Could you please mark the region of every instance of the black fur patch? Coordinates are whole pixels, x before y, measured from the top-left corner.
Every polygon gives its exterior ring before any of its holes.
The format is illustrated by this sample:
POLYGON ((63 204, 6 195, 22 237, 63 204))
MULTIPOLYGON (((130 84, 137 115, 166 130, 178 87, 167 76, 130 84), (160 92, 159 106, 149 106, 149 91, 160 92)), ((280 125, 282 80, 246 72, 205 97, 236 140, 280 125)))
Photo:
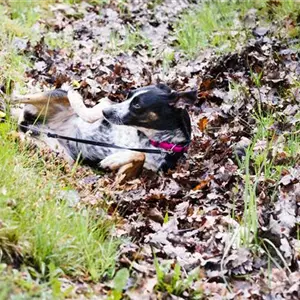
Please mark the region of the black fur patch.
MULTIPOLYGON (((32 130, 26 127, 30 127, 30 125, 36 124, 37 119, 36 115, 33 114, 28 111, 25 110, 24 113, 24 120, 18 124, 19 128, 19 130, 25 133, 29 130, 32 130)), ((33 135, 37 135, 40 133, 33 131, 33 135)))

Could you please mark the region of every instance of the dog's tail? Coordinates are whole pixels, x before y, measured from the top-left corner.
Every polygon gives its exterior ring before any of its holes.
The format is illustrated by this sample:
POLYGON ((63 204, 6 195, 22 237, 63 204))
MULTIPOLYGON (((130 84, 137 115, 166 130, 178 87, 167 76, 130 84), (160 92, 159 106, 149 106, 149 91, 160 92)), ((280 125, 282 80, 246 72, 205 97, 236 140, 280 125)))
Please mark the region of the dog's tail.
POLYGON ((36 104, 40 102, 53 101, 57 101, 61 102, 68 101, 67 91, 62 89, 57 89, 49 91, 34 94, 20 95, 13 95, 11 99, 11 103, 14 104, 18 103, 29 104, 36 104))

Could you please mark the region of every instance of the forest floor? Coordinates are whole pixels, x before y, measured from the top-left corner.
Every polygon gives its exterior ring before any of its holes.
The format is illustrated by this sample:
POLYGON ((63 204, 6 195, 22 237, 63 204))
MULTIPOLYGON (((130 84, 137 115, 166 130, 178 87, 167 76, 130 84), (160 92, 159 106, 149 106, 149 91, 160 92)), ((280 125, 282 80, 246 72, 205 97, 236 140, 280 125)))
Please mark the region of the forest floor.
POLYGON ((40 299, 263 299, 300 299, 300 115, 298 111, 300 100, 300 26, 299 1, 206 1, 170 0, 28 1, 0 1, 0 101, 0 117, 3 121, 0 125, 0 299, 40 299), (70 166, 48 150, 17 142, 14 125, 9 118, 9 94, 14 90, 20 93, 30 93, 59 87, 66 82, 72 85, 83 95, 86 105, 93 106, 105 96, 116 102, 124 101, 128 89, 164 82, 177 91, 198 88, 198 100, 193 103, 182 103, 189 111, 192 120, 193 138, 187 157, 173 170, 165 174, 143 171, 140 177, 120 185, 115 183, 113 174, 78 165, 70 166))

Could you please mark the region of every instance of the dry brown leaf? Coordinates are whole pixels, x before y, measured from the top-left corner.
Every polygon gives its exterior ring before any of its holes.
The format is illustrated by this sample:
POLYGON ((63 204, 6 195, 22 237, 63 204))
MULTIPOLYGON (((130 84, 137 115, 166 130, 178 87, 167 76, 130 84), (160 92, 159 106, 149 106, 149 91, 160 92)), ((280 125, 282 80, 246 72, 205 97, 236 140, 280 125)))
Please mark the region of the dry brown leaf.
POLYGON ((203 180, 195 187, 193 189, 194 191, 201 190, 208 186, 209 182, 210 184, 211 179, 209 178, 210 179, 203 180))
POLYGON ((208 122, 208 118, 204 117, 205 118, 200 119, 198 123, 198 128, 199 126, 200 131, 204 132, 204 131, 207 126, 208 122))

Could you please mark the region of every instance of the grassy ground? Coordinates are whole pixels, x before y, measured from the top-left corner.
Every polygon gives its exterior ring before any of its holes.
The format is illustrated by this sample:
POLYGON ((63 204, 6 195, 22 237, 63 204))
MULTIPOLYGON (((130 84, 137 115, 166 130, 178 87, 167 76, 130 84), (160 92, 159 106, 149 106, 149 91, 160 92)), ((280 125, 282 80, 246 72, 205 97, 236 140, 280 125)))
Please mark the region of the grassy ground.
MULTIPOLYGON (((249 10, 254 8, 259 11, 259 16, 258 25, 269 27, 274 19, 278 23, 288 16, 296 21, 299 2, 291 0, 282 1, 277 7, 268 4, 269 1, 263 0, 227 1, 216 1, 206 1, 201 8, 188 12, 182 16, 176 27, 176 33, 179 48, 186 54, 188 58, 195 58, 203 50, 209 48, 213 48, 217 53, 221 54, 238 50, 250 38, 252 34, 249 28, 251 25, 255 24, 256 20, 251 18, 251 14, 249 14, 249 10)), ((290 37, 297 36, 299 28, 292 26, 289 30, 290 37)))
MULTIPOLYGON (((34 297, 46 299, 72 297, 75 288, 70 279, 83 278, 89 281, 96 281, 104 277, 108 278, 113 277, 119 241, 111 237, 111 232, 114 227, 114 222, 108 220, 105 214, 83 207, 76 207, 70 203, 70 198, 78 197, 72 187, 72 175, 76 170, 67 175, 59 170, 64 166, 55 163, 54 159, 46 162, 39 155, 31 153, 26 147, 22 147, 12 136, 16 127, 8 118, 5 122, 0 123, 0 259, 0 299, 6 299, 12 295, 26 299, 34 297), (45 170, 45 164, 53 164, 51 173, 45 170)), ((44 13, 48 13, 45 9, 52 1, 13 1, 9 3, 0 1, 0 65, 0 82, 7 93, 13 86, 23 87, 25 78, 25 70, 32 65, 26 55, 16 49, 14 42, 16 37, 29 39, 33 43, 42 36, 40 31, 31 28, 44 13)), ((6 111, 1 105, 2 115, 6 111)), ((88 288, 85 293, 89 294, 88 288)))
MULTIPOLYGON (((6 287, 2 292, 6 294, 22 292, 26 292, 29 296, 40 296, 46 293, 53 294, 65 293, 62 283, 62 278, 83 278, 96 281, 105 276, 109 279, 114 273, 114 269, 119 242, 110 236, 114 224, 104 215, 85 208, 75 208, 71 202, 72 188, 59 178, 63 176, 59 169, 59 165, 50 172, 45 171, 45 162, 36 155, 29 155, 28 150, 20 148, 14 140, 9 138, 10 126, 4 123, 0 123, 0 214, 1 226, 0 230, 1 266, 1 287, 6 287)), ((66 292, 72 294, 72 285, 66 292)), ((52 163, 50 159, 47 164, 52 163)))

